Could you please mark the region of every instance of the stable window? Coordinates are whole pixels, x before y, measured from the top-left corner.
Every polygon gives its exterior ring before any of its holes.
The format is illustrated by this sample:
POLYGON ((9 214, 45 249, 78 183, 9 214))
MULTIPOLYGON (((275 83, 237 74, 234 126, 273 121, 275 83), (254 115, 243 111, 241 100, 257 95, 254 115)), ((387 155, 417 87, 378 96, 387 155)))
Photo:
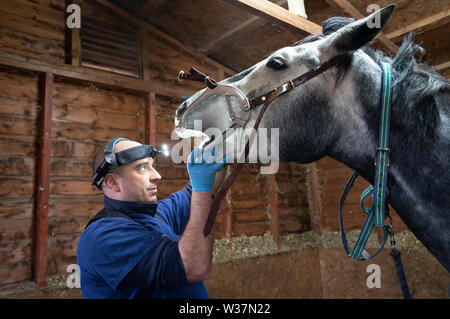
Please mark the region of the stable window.
POLYGON ((80 65, 83 66, 121 74, 138 78, 140 78, 140 72, 139 35, 138 30, 129 27, 113 25, 87 17, 83 17, 82 26, 80 30, 81 53, 80 56, 80 65))

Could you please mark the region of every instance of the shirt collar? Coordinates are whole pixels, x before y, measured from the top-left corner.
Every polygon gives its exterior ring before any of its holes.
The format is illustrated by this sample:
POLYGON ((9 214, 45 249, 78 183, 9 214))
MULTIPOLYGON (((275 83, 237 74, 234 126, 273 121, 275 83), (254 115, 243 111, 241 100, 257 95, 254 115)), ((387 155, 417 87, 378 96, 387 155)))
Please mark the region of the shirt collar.
POLYGON ((109 198, 105 194, 104 199, 104 206, 112 210, 121 212, 127 214, 134 214, 139 213, 148 214, 154 216, 156 212, 157 208, 158 202, 138 202, 122 201, 109 198))

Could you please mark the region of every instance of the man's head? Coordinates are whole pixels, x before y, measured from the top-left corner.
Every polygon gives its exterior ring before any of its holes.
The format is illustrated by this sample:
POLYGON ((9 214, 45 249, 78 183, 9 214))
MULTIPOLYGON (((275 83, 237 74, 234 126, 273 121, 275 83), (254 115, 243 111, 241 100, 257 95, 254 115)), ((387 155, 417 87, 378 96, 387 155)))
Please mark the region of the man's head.
MULTIPOLYGON (((142 202, 153 202, 157 200, 157 184, 161 178, 159 174, 153 166, 154 158, 149 156, 134 161, 116 168, 105 175, 102 185, 102 189, 105 195, 113 199, 125 201, 142 202)), ((126 140, 121 140, 115 144, 113 152, 116 153, 142 145, 142 144, 134 141, 126 140)), ((95 156, 93 164, 94 174, 97 169, 105 158, 105 152, 102 150, 95 156)))

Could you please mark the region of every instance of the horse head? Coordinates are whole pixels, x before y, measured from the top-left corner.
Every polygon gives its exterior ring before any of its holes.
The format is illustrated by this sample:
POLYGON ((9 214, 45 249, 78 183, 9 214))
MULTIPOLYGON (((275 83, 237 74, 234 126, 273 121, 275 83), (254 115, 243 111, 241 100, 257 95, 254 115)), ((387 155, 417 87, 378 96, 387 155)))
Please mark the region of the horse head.
MULTIPOLYGON (((210 145, 215 145, 223 140, 234 136, 224 134, 225 129, 239 127, 250 131, 262 106, 250 108, 245 99, 251 100, 268 92, 310 70, 316 69, 335 56, 348 55, 340 64, 273 100, 264 115, 260 124, 260 128, 279 128, 279 158, 284 161, 311 162, 325 155, 348 123, 348 117, 358 113, 358 106, 354 106, 355 92, 353 64, 358 64, 358 70, 363 67, 367 78, 371 74, 378 79, 381 73, 379 67, 360 49, 377 36, 391 15, 395 6, 391 5, 380 10, 367 17, 348 24, 337 30, 334 26, 324 28, 324 36, 310 36, 294 45, 277 50, 252 67, 218 83, 218 88, 206 88, 196 93, 179 106, 175 118, 176 130, 182 138, 198 135, 202 133, 216 140, 210 145), (217 128, 214 135, 207 131, 212 128, 217 128), (197 120, 201 120, 201 126, 194 125, 197 120), (224 139, 217 139, 217 134, 222 134, 224 139), (373 21, 378 21, 379 25, 373 25, 373 21)), ((374 94, 378 93, 375 81, 368 89, 374 94)))

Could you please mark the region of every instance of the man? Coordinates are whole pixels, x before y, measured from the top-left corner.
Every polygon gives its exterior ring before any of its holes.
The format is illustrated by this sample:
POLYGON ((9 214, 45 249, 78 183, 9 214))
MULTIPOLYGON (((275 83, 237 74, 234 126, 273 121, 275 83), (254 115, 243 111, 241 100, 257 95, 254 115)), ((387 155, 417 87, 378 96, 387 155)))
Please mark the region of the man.
POLYGON ((157 151, 153 147, 123 138, 111 139, 104 150, 95 157, 93 167, 94 171, 93 184, 104 191, 104 208, 89 222, 80 238, 77 253, 77 262, 80 268, 81 288, 84 298, 208 298, 203 282, 210 273, 213 240, 212 235, 204 237, 203 230, 212 202, 211 194, 216 173, 226 162, 208 164, 201 153, 200 160, 194 160, 199 154, 198 147, 189 155, 187 167, 191 183, 184 189, 171 195, 167 199, 157 202, 157 186, 161 177, 152 164, 157 151))

